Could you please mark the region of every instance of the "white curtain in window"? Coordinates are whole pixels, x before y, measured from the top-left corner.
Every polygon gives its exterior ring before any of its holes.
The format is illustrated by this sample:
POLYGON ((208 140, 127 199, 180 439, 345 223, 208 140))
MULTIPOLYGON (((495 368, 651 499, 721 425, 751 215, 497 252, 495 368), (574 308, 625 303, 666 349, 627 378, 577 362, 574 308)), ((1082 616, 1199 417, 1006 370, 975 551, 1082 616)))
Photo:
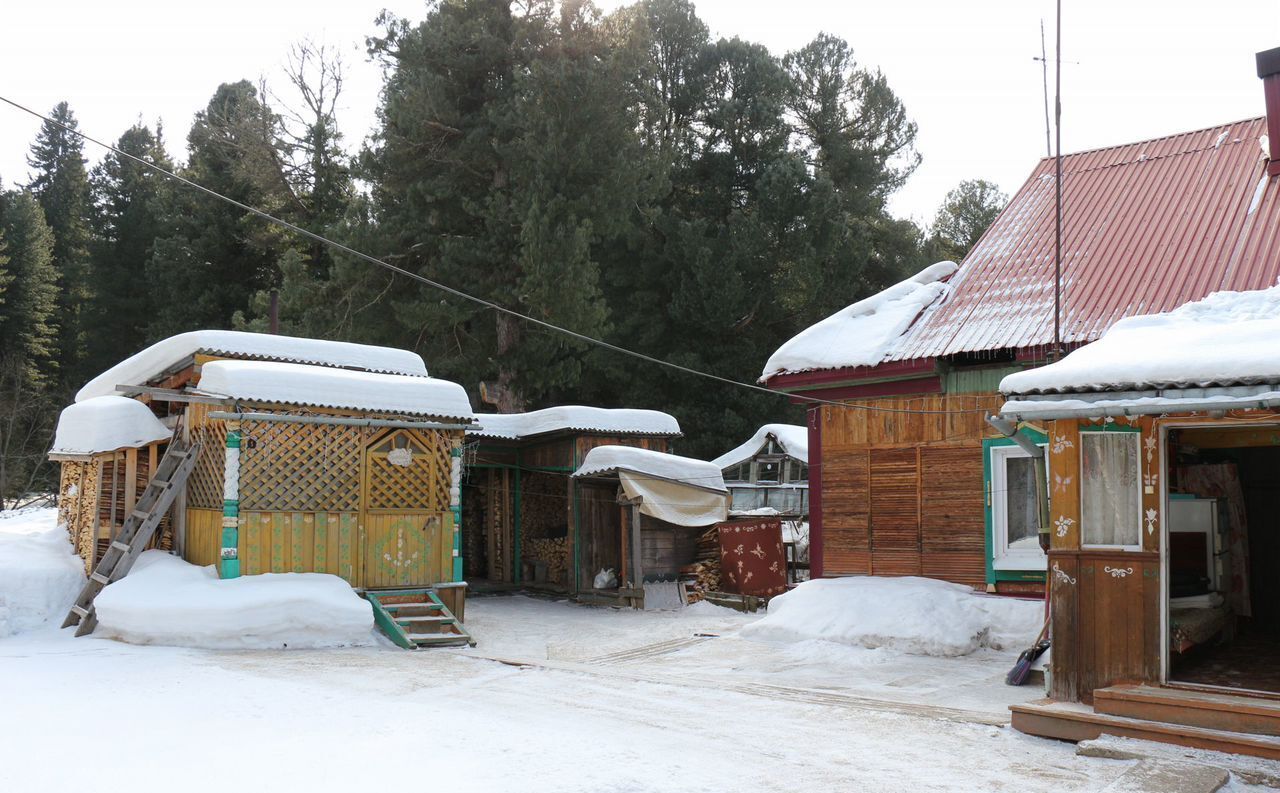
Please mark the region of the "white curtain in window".
POLYGON ((1082 471, 1081 476, 1082 510, 1081 519, 1084 544, 1134 546, 1140 543, 1139 433, 1092 432, 1081 434, 1082 471))
POLYGON ((1007 540, 1009 549, 1039 549, 1039 513, 1035 480, 1035 466, 1032 458, 1023 456, 1006 458, 1006 483, 1007 491, 1005 495, 1007 540))

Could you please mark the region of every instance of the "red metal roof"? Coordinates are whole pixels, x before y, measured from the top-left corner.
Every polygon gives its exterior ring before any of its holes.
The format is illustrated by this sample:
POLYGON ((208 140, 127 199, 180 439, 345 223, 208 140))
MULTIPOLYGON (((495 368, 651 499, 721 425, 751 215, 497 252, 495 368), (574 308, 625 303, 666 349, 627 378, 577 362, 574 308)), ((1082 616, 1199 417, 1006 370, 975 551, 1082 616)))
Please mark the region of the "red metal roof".
MULTIPOLYGON (((1220 290, 1252 290, 1274 286, 1280 273, 1280 177, 1266 177, 1266 159, 1258 140, 1266 131, 1265 119, 1257 118, 1147 141, 1066 155, 1063 164, 1062 339, 1072 346, 1094 340, 1121 317, 1165 311, 1220 290)), ((902 360, 1006 349, 1047 348, 1053 341, 1054 160, 1044 159, 962 264, 944 301, 923 313, 888 359, 902 360)))

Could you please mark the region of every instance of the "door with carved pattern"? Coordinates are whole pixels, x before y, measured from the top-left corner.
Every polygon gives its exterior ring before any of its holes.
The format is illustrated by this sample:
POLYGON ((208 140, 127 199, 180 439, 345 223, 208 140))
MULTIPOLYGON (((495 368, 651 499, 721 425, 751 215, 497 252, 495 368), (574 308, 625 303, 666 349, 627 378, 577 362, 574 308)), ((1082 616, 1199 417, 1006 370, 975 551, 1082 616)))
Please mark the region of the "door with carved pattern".
POLYGON ((363 461, 362 523, 364 540, 364 586, 369 588, 423 586, 449 580, 452 569, 452 515, 448 508, 449 481, 451 460, 449 444, 441 433, 403 429, 392 429, 376 434, 366 446, 363 461))

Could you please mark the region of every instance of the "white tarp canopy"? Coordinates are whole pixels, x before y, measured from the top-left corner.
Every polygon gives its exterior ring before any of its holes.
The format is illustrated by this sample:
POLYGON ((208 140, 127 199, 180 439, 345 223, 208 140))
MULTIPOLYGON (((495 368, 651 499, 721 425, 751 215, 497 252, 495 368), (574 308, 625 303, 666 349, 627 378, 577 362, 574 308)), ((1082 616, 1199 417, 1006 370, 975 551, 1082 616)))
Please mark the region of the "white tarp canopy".
POLYGON ((613 409, 585 406, 569 405, 516 414, 477 414, 483 428, 468 432, 482 436, 515 440, 556 431, 579 431, 623 434, 676 436, 681 434, 679 424, 673 416, 659 411, 642 409, 613 409))
POLYGON ((705 526, 726 520, 728 515, 728 492, 718 467, 708 462, 638 448, 617 446, 602 446, 590 450, 574 477, 589 477, 616 473, 625 495, 631 499, 640 498, 639 510, 642 514, 676 525, 696 527, 705 526))
POLYGON ((199 330, 176 335, 157 342, 112 367, 93 379, 76 394, 77 403, 98 396, 115 394, 117 385, 142 385, 196 354, 259 359, 348 368, 376 372, 425 377, 428 373, 423 359, 416 353, 400 349, 344 342, 225 330, 199 330))
POLYGON ((102 396, 73 404, 63 409, 59 417, 51 454, 74 455, 88 455, 128 448, 138 448, 172 437, 172 431, 164 426, 144 403, 121 396, 102 396))
POLYGON ((199 393, 240 400, 438 417, 471 421, 473 414, 465 390, 458 384, 435 378, 366 372, 316 366, 265 361, 220 360, 204 364, 198 386, 199 393))

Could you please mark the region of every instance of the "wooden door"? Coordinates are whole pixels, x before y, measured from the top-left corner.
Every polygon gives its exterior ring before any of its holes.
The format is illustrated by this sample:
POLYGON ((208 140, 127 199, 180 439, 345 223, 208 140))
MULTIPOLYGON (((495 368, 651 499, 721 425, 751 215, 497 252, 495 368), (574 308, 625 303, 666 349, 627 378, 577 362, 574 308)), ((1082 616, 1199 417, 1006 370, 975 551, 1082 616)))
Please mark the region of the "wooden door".
POLYGON ((452 580, 453 517, 448 508, 450 466, 449 445, 437 432, 425 433, 407 429, 394 429, 378 434, 366 445, 362 469, 363 586, 370 588, 421 586, 452 580))

